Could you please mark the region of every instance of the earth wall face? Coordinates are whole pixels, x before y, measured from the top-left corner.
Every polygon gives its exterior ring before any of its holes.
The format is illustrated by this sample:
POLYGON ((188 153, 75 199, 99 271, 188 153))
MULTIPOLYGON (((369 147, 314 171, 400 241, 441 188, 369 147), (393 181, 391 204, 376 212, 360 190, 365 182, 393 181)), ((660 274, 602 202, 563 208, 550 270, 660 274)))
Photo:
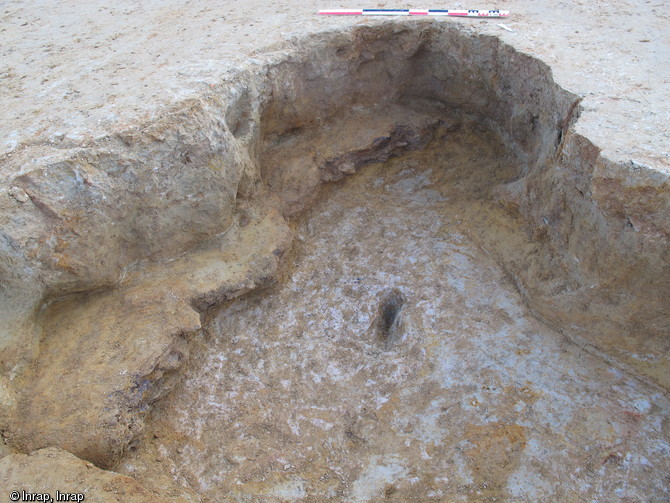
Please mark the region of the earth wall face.
POLYGON ((201 329, 200 317, 225 301, 279 280, 293 239, 287 220, 311 205, 323 184, 353 174, 364 165, 423 147, 441 127, 447 130, 465 116, 502 137, 519 160, 516 175, 493 189, 489 195, 518 216, 526 233, 538 244, 532 251, 499 247, 493 237, 481 235, 482 242, 513 279, 536 315, 642 378, 668 388, 666 345, 670 321, 666 306, 670 288, 668 241, 670 234, 670 183, 667 175, 646 166, 615 163, 601 156, 598 146, 572 130, 579 113, 579 98, 555 84, 547 65, 502 43, 495 37, 474 34, 456 25, 421 25, 414 27, 391 22, 307 36, 252 62, 196 99, 180 103, 158 120, 101 139, 64 148, 27 146, 5 157, 0 168, 0 310, 0 395, 2 428, 9 443, 24 452, 56 445, 105 467, 133 441, 153 403, 169 392, 187 352, 188 340, 201 329), (76 409, 55 403, 77 403, 76 409))

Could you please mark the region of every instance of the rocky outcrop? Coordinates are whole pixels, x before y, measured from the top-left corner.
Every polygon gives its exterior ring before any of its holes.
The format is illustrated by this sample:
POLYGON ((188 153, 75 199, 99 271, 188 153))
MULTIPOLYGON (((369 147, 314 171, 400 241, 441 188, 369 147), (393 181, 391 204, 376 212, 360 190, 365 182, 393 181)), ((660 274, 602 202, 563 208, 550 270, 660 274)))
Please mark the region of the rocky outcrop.
POLYGON ((200 331, 200 318, 220 303, 276 281, 291 244, 291 229, 285 218, 305 209, 317 197, 320 185, 353 173, 365 164, 420 148, 441 129, 457 128, 462 116, 498 133, 518 156, 515 178, 494 191, 499 201, 518 214, 539 246, 532 255, 503 247, 494 251, 538 315, 628 365, 632 371, 670 387, 663 344, 670 325, 663 303, 670 293, 668 249, 670 193, 668 177, 647 167, 616 165, 601 156, 597 146, 570 130, 577 118, 579 99, 554 83, 548 66, 501 43, 497 38, 472 34, 457 26, 384 24, 310 36, 243 69, 196 100, 178 105, 157 122, 118 131, 101 140, 60 148, 46 145, 25 147, 4 158, 0 172, 0 313, 1 429, 11 445, 25 451, 56 445, 105 467, 114 461, 140 430, 151 405, 169 391, 188 352, 188 340, 200 331), (613 320, 598 305, 621 305, 621 316, 613 320), (634 347, 654 356, 642 362, 634 347))

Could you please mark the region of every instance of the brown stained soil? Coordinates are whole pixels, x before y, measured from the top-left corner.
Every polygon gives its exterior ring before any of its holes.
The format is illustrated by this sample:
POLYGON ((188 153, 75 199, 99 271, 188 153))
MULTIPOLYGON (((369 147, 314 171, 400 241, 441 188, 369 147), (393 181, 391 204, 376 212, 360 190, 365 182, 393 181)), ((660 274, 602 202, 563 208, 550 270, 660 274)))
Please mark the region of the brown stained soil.
POLYGON ((666 396, 573 343, 533 317, 506 271, 496 264, 486 247, 492 242, 531 249, 539 247, 520 231, 514 216, 487 198, 490 187, 514 177, 517 169, 500 141, 474 124, 443 135, 423 151, 364 168, 360 173, 323 190, 316 205, 295 224, 299 242, 293 273, 284 284, 230 303, 211 318, 178 388, 158 406, 148 431, 115 469, 158 491, 172 484, 207 501, 666 501, 670 455, 666 420, 670 407, 666 396), (394 288, 406 298, 393 321, 397 335, 391 345, 377 337, 381 304, 394 288))

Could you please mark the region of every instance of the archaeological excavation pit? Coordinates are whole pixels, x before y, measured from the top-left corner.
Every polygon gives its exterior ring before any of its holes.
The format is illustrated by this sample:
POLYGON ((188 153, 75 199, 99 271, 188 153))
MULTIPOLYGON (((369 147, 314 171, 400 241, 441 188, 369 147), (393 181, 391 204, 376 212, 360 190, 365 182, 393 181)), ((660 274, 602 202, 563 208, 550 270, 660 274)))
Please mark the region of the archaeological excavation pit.
POLYGON ((3 339, 4 401, 1 430, 7 444, 21 453, 56 446, 100 467, 133 477, 145 490, 170 501, 667 501, 670 459, 668 335, 668 221, 654 209, 668 206, 668 182, 645 169, 612 162, 588 139, 574 132, 580 99, 553 83, 549 67, 492 37, 473 34, 454 25, 389 23, 311 35, 253 61, 199 98, 181 105, 157 122, 68 149, 25 151, 6 165, 38 157, 37 166, 4 181, 13 206, 3 202, 3 274, 11 288, 4 289, 8 335, 3 339))

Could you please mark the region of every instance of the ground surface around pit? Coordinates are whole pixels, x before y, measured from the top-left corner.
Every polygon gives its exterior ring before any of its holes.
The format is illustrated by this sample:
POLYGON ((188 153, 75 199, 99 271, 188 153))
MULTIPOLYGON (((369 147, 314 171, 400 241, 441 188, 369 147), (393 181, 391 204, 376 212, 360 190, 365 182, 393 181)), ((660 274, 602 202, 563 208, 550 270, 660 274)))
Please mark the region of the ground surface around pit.
POLYGON ((473 124, 438 139, 424 151, 367 167, 360 173, 324 190, 318 204, 296 225, 299 242, 295 266, 287 283, 229 304, 214 316, 178 388, 158 407, 149 433, 115 470, 135 477, 146 487, 161 490, 156 481, 165 476, 213 501, 667 501, 670 463, 670 405, 665 396, 586 352, 534 318, 504 271, 488 255, 482 233, 509 232, 498 239, 519 240, 514 220, 488 201, 489 188, 514 176, 516 168, 500 142, 473 124), (405 299, 386 339, 379 329, 380 303, 395 288, 405 299))
MULTIPOLYGON (((259 0, 182 2, 173 0, 121 0, 112 4, 99 0, 80 2, 75 0, 30 2, 7 0, 0 6, 0 110, 0 154, 9 153, 25 144, 47 144, 61 148, 79 144, 138 123, 150 122, 175 103, 201 94, 261 48, 273 44, 280 50, 282 41, 307 33, 359 23, 377 23, 380 19, 345 16, 336 18, 316 15, 319 9, 352 8, 404 8, 507 9, 512 13, 508 19, 439 19, 438 23, 461 23, 483 33, 498 36, 521 51, 528 52, 551 65, 558 83, 583 97, 584 112, 577 129, 598 144, 610 159, 646 163, 664 171, 670 171, 670 65, 670 12, 661 0, 607 2, 599 0, 534 1, 510 0, 474 4, 461 1, 446 5, 426 5, 424 1, 412 0, 399 4, 386 1, 362 5, 350 2, 284 0, 270 4, 259 0), (498 26, 499 20, 510 30, 498 26)), ((417 16, 400 20, 411 24, 427 21, 417 16)))

